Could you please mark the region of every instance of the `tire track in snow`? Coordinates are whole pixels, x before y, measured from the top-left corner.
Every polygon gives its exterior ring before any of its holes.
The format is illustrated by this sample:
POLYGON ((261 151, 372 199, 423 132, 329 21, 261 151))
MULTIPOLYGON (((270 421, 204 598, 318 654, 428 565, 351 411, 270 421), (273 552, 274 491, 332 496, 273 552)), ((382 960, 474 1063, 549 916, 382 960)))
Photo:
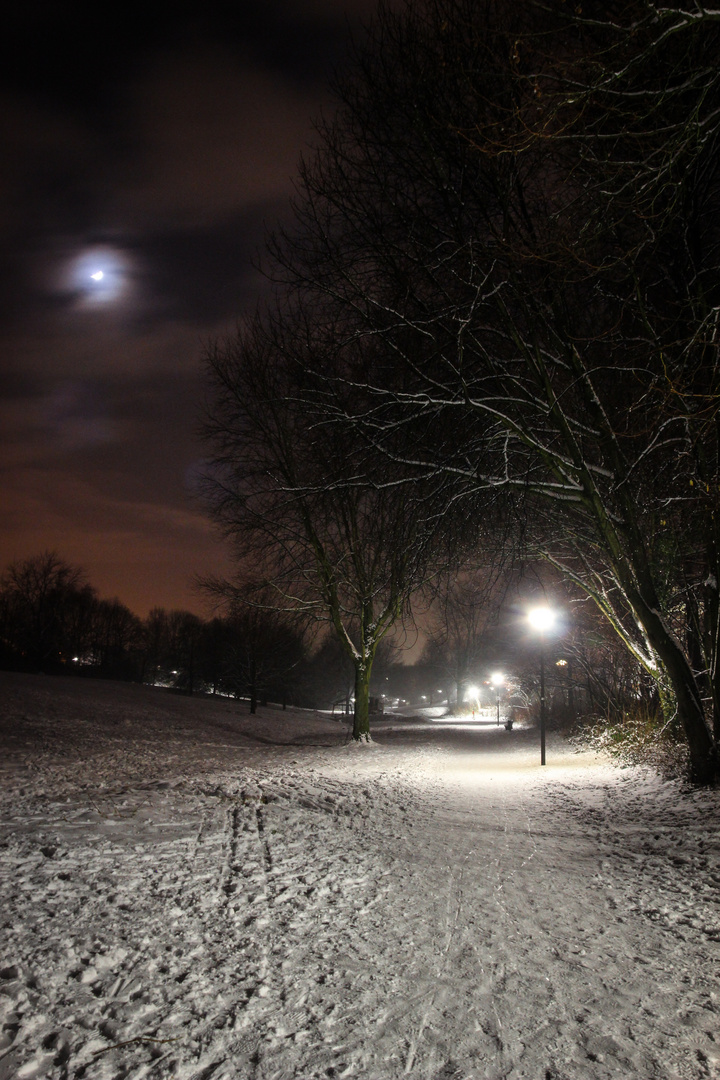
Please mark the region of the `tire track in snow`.
POLYGON ((236 879, 238 872, 238 845, 241 822, 241 814, 237 804, 233 804, 225 810, 225 835, 224 840, 225 854, 220 869, 218 888, 224 895, 224 901, 226 908, 237 885, 236 879))
POLYGON ((227 812, 228 828, 227 855, 222 888, 231 925, 239 929, 239 941, 251 942, 254 950, 254 985, 248 987, 249 995, 240 1013, 232 1018, 237 1033, 222 1037, 225 1057, 242 1061, 249 1077, 255 1076, 268 1054, 266 1044, 303 1025, 298 1012, 288 1014, 285 1006, 287 991, 281 965, 275 959, 273 947, 279 936, 276 906, 282 890, 282 872, 276 862, 271 841, 272 826, 268 820, 264 793, 243 791, 242 803, 236 802, 227 812))

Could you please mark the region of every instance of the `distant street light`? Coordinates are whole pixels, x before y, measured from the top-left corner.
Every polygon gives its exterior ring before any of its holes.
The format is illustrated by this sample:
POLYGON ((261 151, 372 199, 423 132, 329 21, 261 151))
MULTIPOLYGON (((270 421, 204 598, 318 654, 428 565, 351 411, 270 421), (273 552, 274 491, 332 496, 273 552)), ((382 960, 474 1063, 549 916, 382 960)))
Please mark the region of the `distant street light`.
POLYGON ((491 683, 495 686, 496 690, 497 722, 498 727, 500 724, 500 692, 501 688, 504 684, 504 675, 500 672, 495 672, 491 677, 491 683))
POLYGON ((546 717, 544 661, 545 643, 545 634, 555 624, 556 614, 549 607, 539 607, 529 610, 528 615, 528 621, 530 625, 539 635, 540 647, 540 727, 541 749, 541 766, 546 765, 546 717))

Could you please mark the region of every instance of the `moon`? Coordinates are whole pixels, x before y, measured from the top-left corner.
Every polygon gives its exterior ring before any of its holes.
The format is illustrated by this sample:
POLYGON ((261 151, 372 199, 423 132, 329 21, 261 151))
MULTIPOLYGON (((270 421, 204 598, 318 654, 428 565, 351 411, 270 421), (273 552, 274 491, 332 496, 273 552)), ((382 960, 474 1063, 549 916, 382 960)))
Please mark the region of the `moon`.
POLYGON ((94 308, 111 305, 127 300, 130 283, 131 269, 129 257, 122 249, 109 245, 97 245, 76 252, 75 256, 66 264, 66 277, 67 285, 74 294, 77 304, 82 308, 94 308))

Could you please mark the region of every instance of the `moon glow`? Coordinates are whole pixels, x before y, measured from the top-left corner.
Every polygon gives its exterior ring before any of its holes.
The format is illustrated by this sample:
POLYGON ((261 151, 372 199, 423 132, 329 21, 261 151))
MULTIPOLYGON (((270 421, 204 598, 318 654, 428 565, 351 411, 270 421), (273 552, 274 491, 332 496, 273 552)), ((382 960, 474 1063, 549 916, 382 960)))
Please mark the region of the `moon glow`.
POLYGON ((66 276, 67 284, 81 307, 105 305, 126 299, 130 283, 130 267, 127 255, 120 249, 107 246, 97 246, 78 253, 67 265, 66 276))

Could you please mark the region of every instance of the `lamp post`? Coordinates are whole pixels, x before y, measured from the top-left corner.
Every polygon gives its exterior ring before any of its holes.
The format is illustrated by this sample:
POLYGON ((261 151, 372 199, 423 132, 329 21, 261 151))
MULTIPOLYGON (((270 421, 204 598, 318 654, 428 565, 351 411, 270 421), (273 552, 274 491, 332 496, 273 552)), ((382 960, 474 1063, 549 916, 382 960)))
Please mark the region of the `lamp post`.
POLYGON ((491 677, 491 683, 495 686, 496 692, 497 720, 497 726, 500 726, 500 692, 501 688, 504 684, 504 675, 500 672, 495 672, 491 677))
POLYGON ((545 644, 545 633, 554 625, 556 615, 549 607, 538 607, 529 611, 528 620, 531 626, 539 634, 540 648, 540 727, 541 749, 541 766, 546 765, 546 716, 544 660, 545 644))

